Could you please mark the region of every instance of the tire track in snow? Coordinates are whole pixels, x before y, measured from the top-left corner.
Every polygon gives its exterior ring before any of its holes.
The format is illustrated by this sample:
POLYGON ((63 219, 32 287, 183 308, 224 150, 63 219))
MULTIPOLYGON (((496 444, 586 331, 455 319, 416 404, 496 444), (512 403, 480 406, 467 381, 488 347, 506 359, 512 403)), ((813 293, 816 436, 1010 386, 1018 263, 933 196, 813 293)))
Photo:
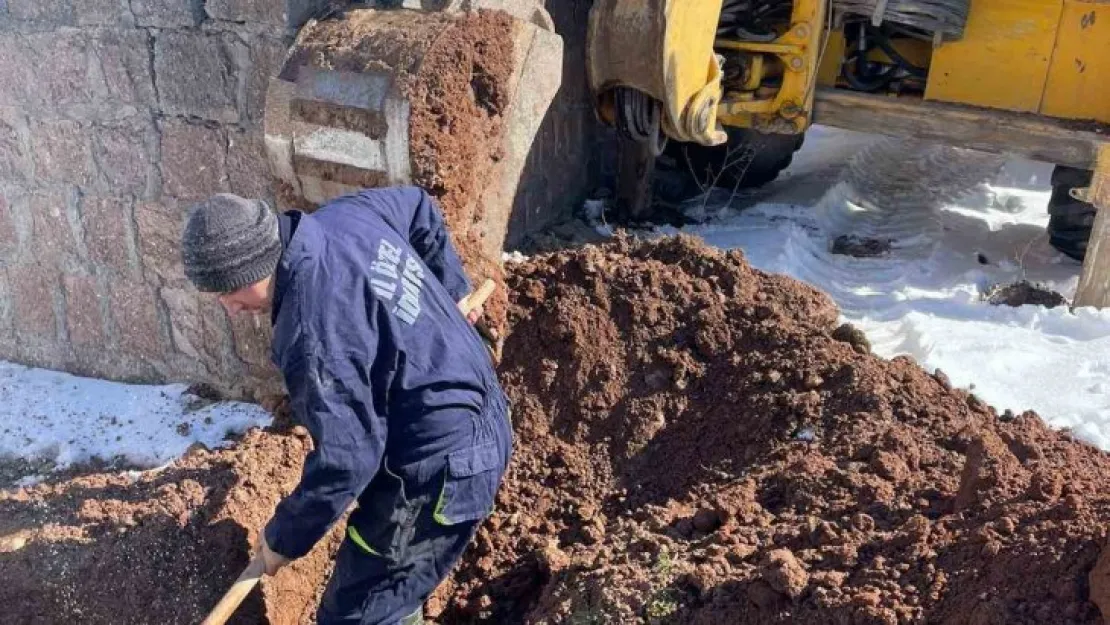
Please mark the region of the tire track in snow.
MULTIPOLYGON (((1026 279, 1072 296, 1080 267, 1049 248, 1045 234, 1048 168, 1026 163, 1006 163, 994 157, 925 144, 875 139, 855 150, 855 156, 843 165, 825 163, 825 170, 839 168, 839 176, 789 176, 761 203, 716 222, 684 229, 720 247, 740 247, 755 267, 794 276, 827 292, 840 305, 843 317, 865 331, 880 356, 910 355, 927 369, 942 368, 958 386, 968 387, 1000 409, 1035 409, 1056 427, 1071 427, 1081 436, 1110 450, 1110 311, 994 307, 983 301, 982 293, 993 285, 1026 279), (893 241, 890 253, 874 259, 832 255, 829 245, 839 234, 893 241), (807 195, 796 187, 822 183, 824 194, 810 192, 813 202, 788 204, 782 199, 807 195), (996 187, 978 184, 994 178, 996 187), (1026 184, 1034 173, 1038 184, 1026 184)), ((809 166, 820 168, 820 140, 808 158, 809 166)))

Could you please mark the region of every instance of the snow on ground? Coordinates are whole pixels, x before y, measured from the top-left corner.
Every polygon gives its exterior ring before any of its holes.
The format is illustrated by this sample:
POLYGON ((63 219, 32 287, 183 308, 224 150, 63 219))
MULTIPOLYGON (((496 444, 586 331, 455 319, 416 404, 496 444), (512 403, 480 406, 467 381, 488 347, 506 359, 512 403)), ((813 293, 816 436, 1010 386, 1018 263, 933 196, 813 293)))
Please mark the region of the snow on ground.
MULTIPOLYGON (((991 306, 982 296, 993 285, 1029 280, 1072 298, 1081 266, 1050 248, 1044 231, 1051 166, 1012 160, 986 185, 954 202, 930 204, 907 196, 881 207, 868 206, 844 163, 854 156, 873 168, 905 168, 904 154, 893 154, 890 146, 874 148, 881 140, 866 135, 815 128, 792 166, 779 181, 753 196, 732 198, 731 209, 708 211, 719 215, 708 223, 684 229, 718 247, 741 248, 754 267, 790 275, 825 290, 841 307, 843 317, 865 331, 879 356, 910 355, 929 370, 941 368, 957 386, 967 387, 999 409, 1035 410, 1056 427, 1069 428, 1086 440, 1110 451, 1110 311, 1025 306, 1017 308, 991 306), (829 245, 838 236, 846 234, 891 241, 892 251, 878 258, 861 258, 832 254, 829 245)), ((923 181, 922 198, 935 191, 936 178, 923 181)))
POLYGON ((187 393, 184 385, 149 386, 122 384, 0 362, 0 460, 17 458, 49 462, 58 468, 95 459, 108 460, 120 458, 135 466, 150 467, 162 465, 184 454, 191 445, 199 443, 211 448, 224 444, 227 435, 244 431, 249 427, 267 425, 272 417, 260 407, 250 404, 231 402, 213 403, 187 393))

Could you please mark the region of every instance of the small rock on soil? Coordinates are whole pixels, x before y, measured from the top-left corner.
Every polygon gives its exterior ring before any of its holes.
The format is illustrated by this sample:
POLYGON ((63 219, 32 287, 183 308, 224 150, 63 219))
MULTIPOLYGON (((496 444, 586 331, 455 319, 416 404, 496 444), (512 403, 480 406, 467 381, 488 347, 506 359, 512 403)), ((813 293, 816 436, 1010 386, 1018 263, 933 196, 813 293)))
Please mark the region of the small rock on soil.
POLYGON ((1059 293, 1026 281, 1003 285, 997 285, 988 292, 985 297, 990 304, 998 306, 1003 305, 1014 307, 1019 307, 1025 305, 1043 306, 1049 308, 1068 305, 1067 299, 1059 293))

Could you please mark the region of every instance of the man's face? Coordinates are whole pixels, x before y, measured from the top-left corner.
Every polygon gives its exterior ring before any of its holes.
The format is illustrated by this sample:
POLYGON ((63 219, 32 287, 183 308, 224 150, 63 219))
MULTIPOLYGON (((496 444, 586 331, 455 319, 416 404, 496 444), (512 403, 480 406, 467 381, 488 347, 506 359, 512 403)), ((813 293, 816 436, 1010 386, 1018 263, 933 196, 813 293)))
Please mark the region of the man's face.
POLYGON ((260 281, 232 292, 219 295, 218 299, 230 315, 234 316, 241 313, 254 314, 266 312, 270 309, 272 300, 271 286, 272 278, 268 277, 260 281))

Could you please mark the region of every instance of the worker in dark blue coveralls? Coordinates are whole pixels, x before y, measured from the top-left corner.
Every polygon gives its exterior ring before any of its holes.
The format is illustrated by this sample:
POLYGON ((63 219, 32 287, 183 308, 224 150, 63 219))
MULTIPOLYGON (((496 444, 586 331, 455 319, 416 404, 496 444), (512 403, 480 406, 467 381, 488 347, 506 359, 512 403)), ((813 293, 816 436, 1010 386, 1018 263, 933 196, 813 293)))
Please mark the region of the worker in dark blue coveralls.
POLYGON ((456 304, 472 291, 435 202, 419 187, 371 189, 336 199, 310 214, 293 211, 278 215, 263 202, 222 193, 191 208, 182 241, 186 275, 203 292, 216 293, 229 314, 270 312, 273 325, 272 359, 283 373, 294 417, 310 431, 315 447, 306 460, 299 486, 279 504, 262 533, 258 552, 271 576, 288 562, 307 554, 356 499, 358 505, 348 520, 347 534, 317 613, 318 625, 420 623, 423 603, 459 559, 478 525, 490 512, 510 456, 512 437, 507 404, 484 342, 456 304))

